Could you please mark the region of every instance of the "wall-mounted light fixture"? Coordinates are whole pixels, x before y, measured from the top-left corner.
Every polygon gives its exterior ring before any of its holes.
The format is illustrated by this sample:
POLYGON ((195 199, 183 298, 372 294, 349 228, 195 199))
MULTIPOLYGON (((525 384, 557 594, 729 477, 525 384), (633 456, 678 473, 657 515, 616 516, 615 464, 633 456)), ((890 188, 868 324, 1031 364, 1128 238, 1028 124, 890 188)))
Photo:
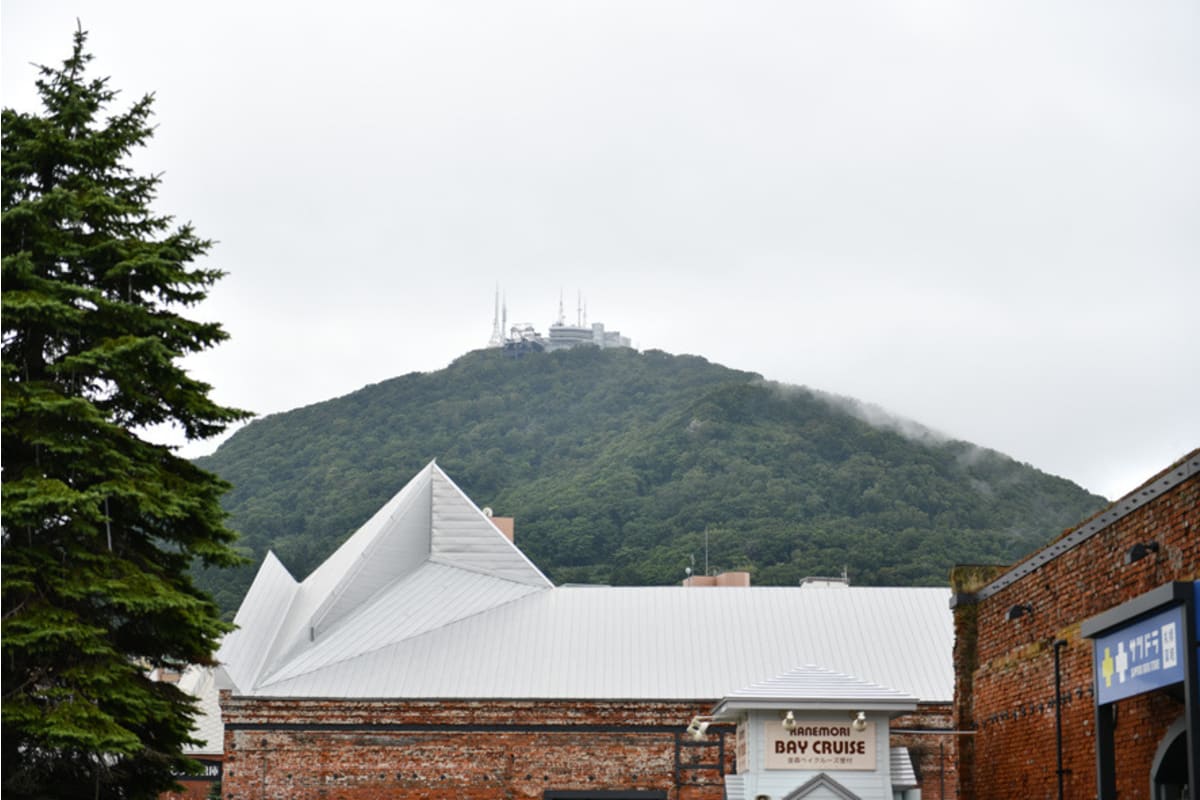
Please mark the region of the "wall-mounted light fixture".
POLYGON ((867 720, 865 712, 859 711, 855 716, 853 722, 850 724, 855 731, 861 732, 865 730, 867 726, 867 720))
POLYGON ((1140 560, 1151 553, 1158 553, 1160 548, 1158 542, 1153 541, 1135 543, 1125 554, 1124 563, 1128 565, 1140 560))
POLYGON ((1026 615, 1030 615, 1034 612, 1031 604, 1015 604, 1006 613, 1005 618, 1008 622, 1014 620, 1026 615))
POLYGON ((712 721, 712 717, 704 716, 694 716, 686 730, 686 734, 694 740, 698 741, 704 738, 706 732, 712 721))
POLYGON ((789 710, 783 717, 782 722, 782 727, 786 730, 790 731, 796 729, 797 723, 793 711, 789 710))

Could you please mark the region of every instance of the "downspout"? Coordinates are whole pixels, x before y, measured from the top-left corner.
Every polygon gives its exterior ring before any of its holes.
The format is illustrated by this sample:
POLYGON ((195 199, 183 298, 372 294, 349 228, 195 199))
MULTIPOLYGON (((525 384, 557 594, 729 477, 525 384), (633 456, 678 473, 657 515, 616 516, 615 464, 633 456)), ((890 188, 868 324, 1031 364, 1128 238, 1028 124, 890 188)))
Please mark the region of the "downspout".
POLYGON ((945 800, 945 767, 944 744, 944 740, 939 740, 939 756, 940 762, 939 773, 939 800, 945 800))
POLYGON ((1063 738, 1062 725, 1061 661, 1060 650, 1068 644, 1067 640, 1060 639, 1053 642, 1054 660, 1055 698, 1056 759, 1057 791, 1057 800, 1064 800, 1063 738))

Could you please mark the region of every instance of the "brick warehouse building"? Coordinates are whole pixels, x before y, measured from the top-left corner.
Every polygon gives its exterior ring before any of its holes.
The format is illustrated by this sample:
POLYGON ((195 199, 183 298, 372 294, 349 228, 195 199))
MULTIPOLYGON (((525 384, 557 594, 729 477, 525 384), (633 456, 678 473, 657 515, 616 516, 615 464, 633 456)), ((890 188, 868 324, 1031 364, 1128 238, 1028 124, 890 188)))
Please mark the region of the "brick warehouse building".
POLYGON ((218 655, 224 735, 223 792, 224 798, 345 798, 543 798, 547 800, 683 800, 839 798, 939 798, 956 794, 955 737, 950 735, 953 692, 951 592, 944 588, 853 587, 834 581, 791 587, 555 587, 437 467, 431 463, 302 583, 268 554, 218 655))
POLYGON ((1197 579, 1200 575, 1200 453, 1199 449, 1091 519, 1012 568, 959 567, 953 575, 956 691, 954 727, 975 732, 962 738, 959 766, 963 800, 1045 798, 1144 798, 1170 800, 1187 797, 1188 769, 1192 769, 1191 797, 1195 797, 1197 735, 1187 738, 1188 717, 1196 731, 1195 651, 1197 579), (1104 663, 1105 649, 1132 662, 1149 651, 1143 665, 1151 674, 1173 662, 1179 671, 1140 691, 1112 700, 1104 696, 1125 680, 1126 670, 1114 676, 1115 662, 1104 663), (1153 621, 1173 612, 1172 637, 1136 637, 1138 620, 1153 621), (1190 661, 1190 685, 1184 670, 1190 661), (1173 632, 1182 629, 1176 645, 1173 632))

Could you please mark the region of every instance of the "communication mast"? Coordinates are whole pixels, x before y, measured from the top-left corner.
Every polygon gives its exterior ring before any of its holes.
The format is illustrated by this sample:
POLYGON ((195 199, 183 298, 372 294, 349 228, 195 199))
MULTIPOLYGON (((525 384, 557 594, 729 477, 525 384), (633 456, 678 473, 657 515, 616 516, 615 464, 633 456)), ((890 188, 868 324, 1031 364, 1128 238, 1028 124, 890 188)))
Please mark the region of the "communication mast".
POLYGON ((501 347, 504 341, 503 334, 503 326, 500 315, 500 291, 497 283, 495 292, 494 307, 493 329, 491 337, 489 341, 489 347, 501 347))

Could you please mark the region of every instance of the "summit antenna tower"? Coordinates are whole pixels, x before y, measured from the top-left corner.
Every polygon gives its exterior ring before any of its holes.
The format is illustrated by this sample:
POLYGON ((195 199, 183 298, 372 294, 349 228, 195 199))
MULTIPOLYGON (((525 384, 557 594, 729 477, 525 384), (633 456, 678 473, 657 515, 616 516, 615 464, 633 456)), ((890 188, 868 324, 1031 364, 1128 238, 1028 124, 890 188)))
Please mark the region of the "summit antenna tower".
POLYGON ((500 314, 500 291, 497 283, 495 292, 494 307, 493 330, 488 347, 499 347, 503 346, 503 340, 502 324, 500 314))

